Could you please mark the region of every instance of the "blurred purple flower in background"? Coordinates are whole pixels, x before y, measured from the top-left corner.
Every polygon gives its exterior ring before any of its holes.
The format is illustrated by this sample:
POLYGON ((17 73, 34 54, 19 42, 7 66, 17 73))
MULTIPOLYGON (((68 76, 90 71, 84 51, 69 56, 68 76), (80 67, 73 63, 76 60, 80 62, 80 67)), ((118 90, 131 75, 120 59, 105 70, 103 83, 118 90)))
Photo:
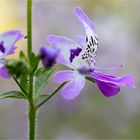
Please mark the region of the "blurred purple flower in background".
POLYGON ((49 68, 53 66, 55 64, 57 56, 58 56, 59 52, 59 50, 56 50, 43 46, 40 48, 40 57, 44 66, 47 68, 49 68))
POLYGON ((94 26, 92 22, 87 16, 80 8, 76 8, 76 15, 81 23, 84 27, 86 31, 86 35, 85 37, 81 36, 77 36, 77 38, 81 45, 78 44, 74 41, 70 39, 63 36, 59 36, 51 35, 47 37, 47 40, 50 45, 56 49, 61 49, 60 53, 57 58, 57 62, 58 62, 71 68, 73 70, 65 70, 57 72, 54 76, 54 79, 56 83, 62 83, 66 81, 68 81, 66 85, 62 88, 61 93, 64 98, 70 100, 75 98, 80 92, 83 88, 85 84, 85 80, 86 76, 93 78, 103 95, 108 97, 113 96, 119 93, 120 89, 119 85, 135 88, 133 78, 131 75, 126 75, 122 77, 114 76, 101 73, 99 72, 102 70, 114 70, 114 68, 96 68, 95 66, 98 47, 98 39, 94 26))
POLYGON ((6 61, 4 60, 6 56, 13 54, 15 50, 17 47, 15 45, 17 41, 23 37, 23 33, 22 35, 21 31, 17 30, 11 30, 13 31, 8 31, 0 35, 0 76, 4 77, 5 78, 10 78, 10 76, 7 72, 7 70, 5 66, 6 61))

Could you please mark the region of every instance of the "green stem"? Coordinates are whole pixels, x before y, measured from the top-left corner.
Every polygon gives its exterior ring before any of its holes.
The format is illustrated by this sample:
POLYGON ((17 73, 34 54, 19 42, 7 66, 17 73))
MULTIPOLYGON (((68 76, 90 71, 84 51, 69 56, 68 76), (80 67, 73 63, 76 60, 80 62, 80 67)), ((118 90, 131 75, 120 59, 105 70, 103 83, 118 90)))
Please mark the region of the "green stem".
POLYGON ((28 37, 27 41, 28 49, 27 48, 28 52, 28 58, 30 58, 32 51, 32 0, 27 0, 27 37, 28 37))
POLYGON ((33 75, 34 74, 30 73, 29 80, 29 94, 28 98, 29 104, 29 115, 28 113, 29 117, 29 140, 35 140, 35 136, 36 124, 36 107, 34 103, 33 94, 33 75))
POLYGON ((29 117, 29 140, 35 140, 35 136, 36 122, 36 108, 34 103, 33 94, 33 75, 30 71, 29 80, 29 93, 28 97, 29 105, 29 115, 28 113, 29 117))
POLYGON ((35 139, 35 135, 36 121, 36 110, 33 97, 33 75, 31 67, 31 63, 30 61, 32 50, 32 0, 27 0, 27 35, 28 39, 27 37, 28 55, 30 69, 29 80, 29 93, 28 97, 29 105, 29 113, 28 111, 29 119, 29 140, 33 140, 35 139))
POLYGON ((34 104, 32 100, 30 100, 29 103, 29 110, 28 114, 29 118, 28 117, 29 121, 29 140, 35 140, 35 136, 36 124, 36 110, 34 104))
POLYGON ((39 104, 37 105, 36 109, 38 109, 44 104, 57 93, 66 83, 65 81, 64 83, 63 83, 51 94, 39 104))

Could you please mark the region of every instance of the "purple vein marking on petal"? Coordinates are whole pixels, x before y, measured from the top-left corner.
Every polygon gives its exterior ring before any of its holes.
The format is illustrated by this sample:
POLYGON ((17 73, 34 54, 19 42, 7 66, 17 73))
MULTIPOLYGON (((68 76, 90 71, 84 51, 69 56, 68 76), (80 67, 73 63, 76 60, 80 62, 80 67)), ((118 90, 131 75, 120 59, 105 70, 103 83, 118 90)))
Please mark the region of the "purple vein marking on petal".
POLYGON ((76 48, 78 49, 71 49, 70 52, 70 58, 69 59, 72 64, 74 58, 76 57, 74 56, 78 56, 82 50, 81 48, 76 48))
POLYGON ((5 51, 4 43, 3 40, 0 44, 0 52, 4 53, 5 51))

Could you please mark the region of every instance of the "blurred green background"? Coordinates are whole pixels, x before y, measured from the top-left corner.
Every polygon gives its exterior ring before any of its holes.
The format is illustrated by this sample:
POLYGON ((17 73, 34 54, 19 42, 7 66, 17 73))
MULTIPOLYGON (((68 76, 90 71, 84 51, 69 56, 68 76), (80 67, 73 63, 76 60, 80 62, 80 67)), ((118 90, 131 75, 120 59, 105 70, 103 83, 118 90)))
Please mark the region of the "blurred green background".
MULTIPOLYGON (((140 27, 140 0, 61 0, 33 0, 33 48, 37 53, 41 44, 47 44, 45 39, 47 35, 51 34, 64 35, 73 39, 74 39, 77 34, 84 34, 84 31, 79 22, 74 14, 75 7, 79 6, 84 9, 90 18, 94 23, 98 34, 100 47, 98 55, 97 66, 100 67, 110 67, 117 66, 122 63, 124 63, 125 67, 118 71, 113 72, 113 74, 122 75, 126 73, 131 73, 134 77, 137 89, 121 88, 121 93, 114 97, 108 98, 104 97, 93 83, 87 82, 86 86, 79 96, 75 100, 69 101, 64 100, 59 94, 57 95, 44 106, 39 112, 38 117, 37 136, 38 140, 44 139, 65 140, 67 139, 72 140, 105 139, 140 139, 140 94, 139 90, 140 80, 140 27)), ((27 127, 27 116, 26 109, 27 105, 24 101, 20 101, 9 99, 5 100, 0 100, 0 139, 19 140, 26 139, 27 127)), ((26 35, 26 0, 0 0, 0 32, 12 29, 21 29, 26 35)), ((8 80, 0 78, 0 92, 18 89, 13 80, 8 80)), ((18 44, 22 50, 26 51, 26 40, 22 40, 18 44)), ((57 85, 51 80, 51 84, 44 89, 50 91, 54 89, 57 85)), ((17 53, 11 57, 13 58, 17 58, 19 50, 17 53)), ((58 69, 62 69, 62 66, 58 65, 58 69)))

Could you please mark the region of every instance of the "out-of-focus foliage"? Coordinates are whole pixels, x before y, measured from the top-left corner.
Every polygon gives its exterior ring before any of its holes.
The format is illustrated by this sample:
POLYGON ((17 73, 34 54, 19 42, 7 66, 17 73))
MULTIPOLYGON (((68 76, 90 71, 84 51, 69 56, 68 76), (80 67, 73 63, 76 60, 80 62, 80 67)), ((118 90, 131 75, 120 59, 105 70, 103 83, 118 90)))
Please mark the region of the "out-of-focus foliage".
MULTIPOLYGON (((139 45, 140 43, 140 17, 139 13, 140 5, 140 1, 118 0, 76 0, 34 0, 33 13, 33 48, 37 53, 41 44, 47 44, 45 39, 47 35, 52 34, 65 35, 73 39, 74 39, 76 34, 84 33, 81 26, 75 16, 74 11, 75 7, 79 6, 83 8, 91 19, 93 20, 99 37, 99 43, 100 47, 98 55, 97 66, 100 67, 112 67, 124 62, 125 66, 122 70, 116 72, 115 74, 122 75, 125 73, 130 73, 134 75, 135 81, 138 88, 136 89, 122 88, 120 94, 114 97, 108 98, 103 96, 92 82, 87 82, 86 86, 80 95, 74 101, 66 101, 59 95, 56 96, 43 107, 40 112, 38 118, 38 139, 78 139, 82 140, 93 139, 114 139, 136 139, 136 138, 140 139, 140 94, 139 90, 140 80, 139 68, 140 69, 139 55, 140 49, 139 45)), ((26 121, 26 105, 23 101, 9 100, 7 98, 6 102, 1 100, 0 105, 0 139, 25 139, 27 130, 26 121)), ((11 29, 23 29, 24 32, 26 28, 26 0, 0 0, 0 32, 11 29)), ((3 93, 10 90, 18 90, 12 80, 0 79, 0 92, 3 93)), ((48 93, 56 88, 56 84, 53 82, 43 89, 43 93, 48 93)), ((18 45, 24 46, 23 49, 25 51, 25 41, 18 45)), ((57 69, 61 69, 63 66, 58 65, 57 69)))

